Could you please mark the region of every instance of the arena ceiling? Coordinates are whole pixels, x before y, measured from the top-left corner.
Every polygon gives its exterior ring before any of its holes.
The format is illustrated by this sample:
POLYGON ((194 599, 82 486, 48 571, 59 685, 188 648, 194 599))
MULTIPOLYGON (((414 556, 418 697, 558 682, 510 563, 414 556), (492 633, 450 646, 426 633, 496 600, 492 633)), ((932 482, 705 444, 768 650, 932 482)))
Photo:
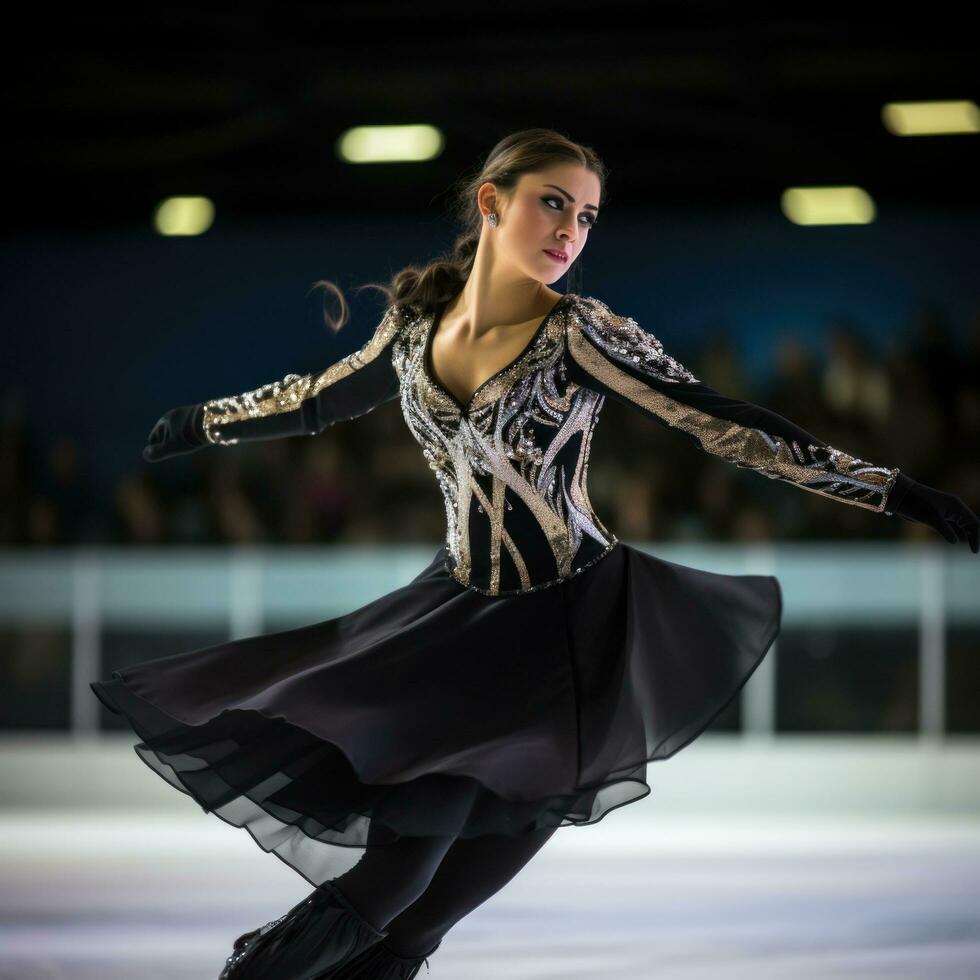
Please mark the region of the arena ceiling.
POLYGON ((787 185, 845 183, 866 187, 878 201, 977 209, 980 135, 897 137, 882 125, 881 107, 895 100, 980 99, 980 66, 974 35, 949 10, 854 4, 839 14, 827 6, 752 14, 745 5, 694 2, 531 5, 505 1, 491 6, 447 3, 166 4, 123 12, 86 8, 28 13, 17 33, 9 33, 4 92, 8 174, 7 231, 111 229, 143 220, 160 199, 172 194, 207 194, 225 214, 245 219, 443 208, 446 187, 478 165, 497 138, 529 125, 553 127, 596 148, 610 167, 609 206, 720 206, 772 202, 787 185), (336 138, 351 126, 408 122, 434 125, 447 141, 440 155, 429 162, 352 166, 335 155, 336 138))

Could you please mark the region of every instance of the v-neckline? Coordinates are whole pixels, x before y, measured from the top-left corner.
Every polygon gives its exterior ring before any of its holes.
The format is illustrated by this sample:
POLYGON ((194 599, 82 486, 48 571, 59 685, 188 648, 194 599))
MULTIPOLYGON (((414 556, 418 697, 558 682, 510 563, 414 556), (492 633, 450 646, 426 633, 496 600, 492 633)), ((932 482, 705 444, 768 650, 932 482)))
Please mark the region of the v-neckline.
POLYGON ((431 351, 434 338, 443 315, 452 299, 448 300, 439 307, 433 315, 425 341, 423 355, 423 370, 428 381, 453 401, 463 416, 468 416, 470 407, 484 388, 501 375, 519 364, 530 351, 540 337, 551 318, 558 308, 570 294, 564 292, 544 316, 525 346, 517 356, 481 383, 469 398, 465 404, 438 380, 431 359, 431 351))

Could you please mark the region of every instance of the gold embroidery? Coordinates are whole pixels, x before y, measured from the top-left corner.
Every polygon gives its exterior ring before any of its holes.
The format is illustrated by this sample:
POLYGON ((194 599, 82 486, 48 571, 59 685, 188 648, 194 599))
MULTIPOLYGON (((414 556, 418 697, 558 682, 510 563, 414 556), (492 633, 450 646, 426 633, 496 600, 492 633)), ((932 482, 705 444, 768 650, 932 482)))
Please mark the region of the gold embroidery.
MULTIPOLYGON (((424 352, 434 317, 422 313, 411 316, 394 346, 394 363, 400 379, 403 415, 441 485, 447 517, 447 550, 452 560, 451 575, 463 585, 489 595, 503 595, 546 587, 582 571, 611 550, 618 541, 593 514, 585 486, 589 440, 603 397, 566 380, 564 370, 564 310, 571 302, 557 303, 530 345, 513 363, 483 384, 464 411, 427 375, 424 352), (515 539, 509 526, 516 506, 542 529, 556 573, 544 581, 534 579, 524 550, 528 543, 515 539), (488 568, 486 580, 474 581, 469 529, 474 513, 487 522, 488 553, 479 564, 488 568), (516 589, 501 589, 503 549, 512 561, 521 585, 516 589), (489 491, 483 490, 477 476, 489 478, 489 491), (583 541, 589 546, 580 554, 583 541)), ((534 567, 542 567, 539 554, 534 567)))
POLYGON ((659 391, 656 381, 699 383, 691 372, 665 352, 660 342, 631 319, 615 315, 599 299, 570 296, 547 320, 525 353, 478 389, 468 406, 461 406, 428 376, 424 357, 433 315, 408 308, 387 312, 374 336, 361 348, 318 375, 290 376, 249 393, 208 403, 206 432, 212 442, 225 442, 219 424, 297 409, 303 400, 344 379, 388 349, 397 375, 402 414, 439 484, 446 516, 447 571, 461 586, 494 597, 544 589, 581 573, 609 554, 619 541, 593 512, 587 484, 591 438, 608 390, 694 437, 706 450, 734 463, 850 504, 881 511, 898 470, 875 466, 829 447, 799 445, 766 432, 710 416, 659 391), (567 376, 573 362, 597 382, 596 390, 567 376), (536 532, 527 539, 516 532, 529 526, 536 532), (474 557, 473 547, 489 550, 474 557))
POLYGON ((784 480, 805 489, 842 502, 879 512, 883 510, 889 493, 899 469, 876 466, 829 446, 808 445, 805 452, 795 440, 791 444, 781 437, 712 416, 672 398, 622 369, 613 361, 620 360, 638 367, 652 378, 670 381, 698 381, 689 371, 664 352, 660 342, 628 318, 614 316, 601 301, 591 300, 599 315, 582 317, 581 328, 568 330, 569 353, 591 376, 638 406, 662 419, 666 424, 693 435, 704 449, 741 467, 754 469, 770 478, 784 480), (586 336, 593 338, 599 350, 586 336))
POLYGON ((298 410, 303 402, 373 361, 387 345, 399 328, 400 313, 393 305, 386 310, 373 336, 359 349, 347 355, 317 375, 311 374, 303 376, 289 374, 284 378, 243 393, 210 400, 203 404, 202 425, 205 436, 211 444, 234 445, 238 439, 224 437, 220 427, 247 419, 285 413, 298 410))

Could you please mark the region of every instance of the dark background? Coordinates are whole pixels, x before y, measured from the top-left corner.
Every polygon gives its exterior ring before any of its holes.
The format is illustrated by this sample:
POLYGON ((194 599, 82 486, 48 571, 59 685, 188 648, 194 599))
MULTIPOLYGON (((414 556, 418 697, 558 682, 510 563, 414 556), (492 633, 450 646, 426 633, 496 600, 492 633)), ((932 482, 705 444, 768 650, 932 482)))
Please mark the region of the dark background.
MULTIPOLYGON (((319 371, 367 339, 381 310, 376 295, 355 288, 436 256, 451 245, 450 188, 478 167, 496 141, 513 130, 547 125, 597 149, 609 168, 608 201, 581 261, 583 291, 634 317, 703 380, 727 394, 763 403, 852 455, 901 469, 980 508, 980 192, 978 135, 895 137, 881 123, 888 101, 973 98, 980 94, 976 38, 952 7, 905 12, 879 5, 773 9, 686 2, 643 4, 338 4, 168 5, 117 10, 31 8, 8 33, 4 60, 3 361, 0 379, 0 547, 35 549, 86 544, 138 547, 301 543, 439 541, 445 530, 439 489, 393 403, 316 438, 217 448, 151 466, 139 455, 152 424, 166 408, 250 389, 293 372, 319 371), (351 125, 430 123, 446 138, 442 154, 426 163, 351 166, 338 159, 334 142, 351 125), (874 198, 877 219, 865 226, 797 227, 782 215, 778 200, 788 186, 856 183, 874 198), (215 224, 200 238, 161 238, 151 225, 154 206, 173 194, 205 194, 217 207, 215 224), (312 283, 321 277, 343 286, 354 316, 340 336, 329 334, 312 283)), ((589 491, 601 519, 624 540, 724 542, 899 540, 939 542, 929 529, 830 501, 734 468, 610 402, 594 439, 589 491)), ((778 730, 914 732, 917 727, 916 631, 815 624, 788 630, 781 644, 778 730)), ((3 631, 6 728, 68 727, 71 632, 54 626, 3 631)), ((980 731, 976 702, 977 630, 969 625, 948 637, 949 731, 980 731)), ((142 629, 103 636, 102 670, 222 639, 221 635, 142 629)), ((738 728, 737 702, 715 727, 738 728)))
MULTIPOLYGON (((250 389, 285 375, 321 370, 368 338, 381 311, 377 294, 355 288, 441 254, 453 241, 450 187, 478 167, 495 142, 513 129, 548 125, 596 148, 609 168, 608 201, 579 263, 580 290, 635 318, 710 385, 781 412, 836 447, 978 501, 980 478, 965 449, 980 445, 980 275, 980 141, 975 134, 898 138, 882 125, 881 108, 891 100, 976 97, 980 78, 973 36, 937 11, 915 18, 871 8, 768 11, 691 2, 560 7, 368 4, 169 5, 120 14, 110 10, 27 11, 4 60, 7 193, 2 237, 4 352, 2 386, 4 514, 0 544, 356 539, 441 536, 438 490, 392 405, 323 437, 318 471, 331 473, 331 516, 318 520, 259 513, 228 528, 213 475, 260 458, 278 469, 284 507, 298 498, 306 464, 298 446, 244 446, 148 467, 140 456, 147 432, 166 408, 250 389), (335 153, 335 141, 349 126, 410 122, 436 125, 446 140, 440 156, 426 163, 349 166, 335 153), (799 227, 782 216, 779 196, 789 185, 855 183, 872 195, 878 212, 869 225, 799 227), (199 238, 162 238, 150 223, 155 204, 171 194, 204 194, 216 204, 215 224, 199 238), (319 277, 342 285, 353 319, 337 337, 324 326, 319 277), (377 499, 388 494, 406 507, 375 515, 377 499), (181 489, 194 499, 189 519, 175 516, 181 489)), ((613 524, 642 535, 720 539, 916 535, 922 532, 748 476, 607 405, 591 473, 613 524), (645 483, 625 505, 604 490, 621 470, 645 483), (718 520, 704 516, 720 492, 718 520)), ((247 488, 237 488, 244 512, 264 506, 247 488)))
POLYGON ((609 202, 623 217, 649 207, 771 207, 786 184, 845 182, 867 186, 885 211, 909 204, 959 210, 980 204, 978 140, 970 136, 896 138, 881 125, 880 109, 888 101, 976 98, 979 72, 975 34, 963 28, 962 7, 935 3, 916 12, 878 4, 760 6, 686 2, 535 5, 505 2, 487 8, 461 3, 174 4, 108 9, 27 10, 8 38, 4 108, 9 194, 4 216, 9 232, 110 230, 142 224, 156 200, 178 192, 209 193, 218 203, 222 219, 368 219, 414 212, 421 225, 400 223, 402 242, 438 213, 440 194, 508 131, 535 125, 554 126, 597 148, 615 172, 609 202), (441 128, 447 141, 439 159, 419 165, 345 167, 331 152, 336 136, 353 124, 428 122, 441 128))

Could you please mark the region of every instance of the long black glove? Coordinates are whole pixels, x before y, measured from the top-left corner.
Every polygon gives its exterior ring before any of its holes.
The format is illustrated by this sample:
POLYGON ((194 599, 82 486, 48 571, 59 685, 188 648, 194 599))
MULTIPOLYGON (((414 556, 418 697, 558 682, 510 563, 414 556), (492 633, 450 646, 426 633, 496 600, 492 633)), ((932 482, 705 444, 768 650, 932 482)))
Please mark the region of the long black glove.
POLYGON ((980 519, 964 503, 958 496, 942 492, 918 482, 900 472, 888 497, 885 508, 887 512, 896 514, 906 520, 931 526, 951 544, 967 540, 973 553, 980 551, 980 519))
POLYGON ((143 458, 151 463, 174 456, 189 453, 209 444, 203 432, 203 403, 181 406, 168 410, 155 424, 148 437, 147 444, 143 451, 143 458))

